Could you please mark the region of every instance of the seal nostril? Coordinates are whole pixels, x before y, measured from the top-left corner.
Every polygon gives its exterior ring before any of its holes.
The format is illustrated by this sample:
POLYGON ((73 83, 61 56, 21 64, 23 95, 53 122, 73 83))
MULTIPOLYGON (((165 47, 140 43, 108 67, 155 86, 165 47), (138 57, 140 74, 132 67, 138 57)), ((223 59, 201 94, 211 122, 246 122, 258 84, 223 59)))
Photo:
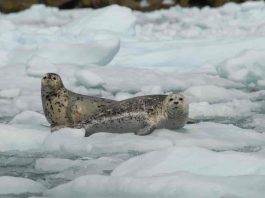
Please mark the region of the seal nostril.
POLYGON ((180 102, 174 102, 174 104, 178 104, 180 102))

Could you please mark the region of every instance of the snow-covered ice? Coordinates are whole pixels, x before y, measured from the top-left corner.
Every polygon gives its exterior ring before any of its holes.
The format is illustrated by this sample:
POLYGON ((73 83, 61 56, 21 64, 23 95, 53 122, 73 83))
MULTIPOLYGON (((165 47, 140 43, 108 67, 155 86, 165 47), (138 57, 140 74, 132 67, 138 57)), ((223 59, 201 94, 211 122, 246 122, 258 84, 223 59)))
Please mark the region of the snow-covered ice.
POLYGON ((65 197, 65 198, 77 196, 81 198, 90 197, 106 197, 110 198, 123 197, 155 198, 164 197, 170 198, 179 197, 193 198, 196 197, 200 198, 225 197, 249 197, 262 198, 264 195, 264 184, 265 180, 264 176, 245 176, 229 177, 207 176, 192 174, 184 172, 175 173, 175 174, 152 177, 114 177, 95 175, 89 175, 78 178, 66 184, 62 185, 50 190, 45 193, 48 197, 65 197))
POLYGON ((16 196, 26 194, 30 195, 31 194, 37 194, 42 193, 44 189, 45 189, 43 185, 42 185, 37 182, 33 181, 29 179, 16 177, 5 176, 1 176, 0 179, 0 194, 3 195, 9 195, 16 196))
POLYGON ((231 152, 219 152, 219 153, 196 147, 191 147, 187 148, 183 147, 174 147, 172 148, 153 152, 138 156, 129 160, 116 168, 111 175, 114 176, 131 176, 140 177, 144 176, 146 177, 163 175, 167 174, 171 174, 183 171, 201 175, 220 176, 227 176, 250 175, 265 175, 265 158, 251 156, 247 153, 231 152))
MULTIPOLYGON (((219 197, 264 197, 265 189, 265 76, 265 20, 265 3, 261 1, 238 4, 229 3, 219 8, 191 8, 187 9, 178 7, 146 13, 139 12, 115 5, 96 10, 88 9, 80 9, 63 11, 39 5, 18 13, 0 15, 0 172, 0 196, 27 197, 136 197, 219 197), (167 94, 171 92, 183 92, 190 101, 190 117, 202 121, 178 130, 159 129, 147 136, 137 136, 132 133, 122 134, 98 133, 84 139, 84 130, 65 128, 50 134, 49 124, 43 115, 40 90, 41 77, 48 72, 56 72, 61 76, 65 86, 75 92, 118 100, 149 94, 167 94)), ((163 1, 166 5, 172 1, 163 1)), ((144 6, 148 1, 142 1, 144 6)))

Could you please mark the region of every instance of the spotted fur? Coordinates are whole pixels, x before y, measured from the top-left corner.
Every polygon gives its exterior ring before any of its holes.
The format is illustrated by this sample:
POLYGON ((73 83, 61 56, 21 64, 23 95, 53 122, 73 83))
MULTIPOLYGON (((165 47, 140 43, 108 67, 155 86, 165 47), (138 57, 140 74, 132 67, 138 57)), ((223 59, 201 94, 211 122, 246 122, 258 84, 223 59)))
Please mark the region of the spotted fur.
POLYGON ((48 73, 42 78, 41 87, 41 91, 42 103, 45 116, 48 121, 51 125, 51 131, 54 131, 64 127, 71 127, 76 128, 80 122, 80 121, 84 119, 95 111, 116 101, 107 99, 89 96, 87 96, 72 92, 65 88, 61 79, 59 75, 54 73, 48 73))
POLYGON ((152 133, 154 129, 162 128, 175 129, 183 127, 187 123, 188 119, 188 112, 189 108, 187 98, 181 94, 171 94, 169 95, 152 95, 137 97, 121 101, 105 107, 96 111, 92 115, 88 116, 86 120, 82 121, 80 125, 86 129, 86 136, 99 132, 105 132, 120 133, 133 132, 138 135, 146 135, 152 133))

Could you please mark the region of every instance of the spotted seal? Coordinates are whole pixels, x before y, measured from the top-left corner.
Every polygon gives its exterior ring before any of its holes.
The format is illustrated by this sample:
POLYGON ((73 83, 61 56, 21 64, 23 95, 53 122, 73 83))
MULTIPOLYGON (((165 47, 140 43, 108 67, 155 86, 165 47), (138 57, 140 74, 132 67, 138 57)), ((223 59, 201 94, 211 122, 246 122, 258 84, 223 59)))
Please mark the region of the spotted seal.
POLYGON ((101 132, 124 133, 129 132, 133 132, 137 135, 147 135, 151 133, 156 129, 162 128, 173 129, 181 128, 188 122, 188 118, 189 106, 187 99, 184 95, 180 94, 171 94, 167 95, 151 95, 136 97, 121 101, 105 107, 96 111, 92 114, 85 120, 82 121, 79 126, 84 127, 86 131, 85 136, 89 136, 94 133, 101 132))
POLYGON ((76 128, 77 124, 86 117, 88 116, 98 109, 107 105, 114 102, 113 100, 89 96, 82 95, 71 91, 65 88, 61 79, 59 75, 54 73, 48 73, 42 78, 41 85, 41 90, 42 104, 45 116, 48 121, 51 125, 51 130, 52 132, 61 128, 65 127, 69 127, 76 128))

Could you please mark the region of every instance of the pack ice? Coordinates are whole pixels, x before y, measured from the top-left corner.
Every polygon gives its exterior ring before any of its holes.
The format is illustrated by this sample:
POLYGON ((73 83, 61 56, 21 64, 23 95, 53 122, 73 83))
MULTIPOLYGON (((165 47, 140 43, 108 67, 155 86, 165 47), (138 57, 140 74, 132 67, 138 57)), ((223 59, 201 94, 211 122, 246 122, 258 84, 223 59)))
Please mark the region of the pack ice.
POLYGON ((263 198, 265 191, 265 76, 264 56, 265 52, 265 2, 257 1, 238 5, 230 3, 218 8, 191 8, 187 9, 178 7, 146 13, 142 13, 115 5, 100 9, 81 9, 64 11, 39 5, 33 6, 27 10, 12 14, 0 14, 0 179, 0 197, 88 197, 101 198, 134 197, 141 198, 156 197, 217 198, 248 197, 263 198), (183 92, 190 101, 190 117, 202 121, 178 130, 159 129, 147 136, 140 137, 132 133, 120 134, 113 134, 103 131, 84 139, 84 129, 64 128, 55 133, 50 133, 49 124, 44 117, 41 104, 40 87, 41 76, 47 72, 55 72, 60 74, 66 87, 78 93, 120 100, 131 97, 149 94, 167 94, 173 92, 183 92))

